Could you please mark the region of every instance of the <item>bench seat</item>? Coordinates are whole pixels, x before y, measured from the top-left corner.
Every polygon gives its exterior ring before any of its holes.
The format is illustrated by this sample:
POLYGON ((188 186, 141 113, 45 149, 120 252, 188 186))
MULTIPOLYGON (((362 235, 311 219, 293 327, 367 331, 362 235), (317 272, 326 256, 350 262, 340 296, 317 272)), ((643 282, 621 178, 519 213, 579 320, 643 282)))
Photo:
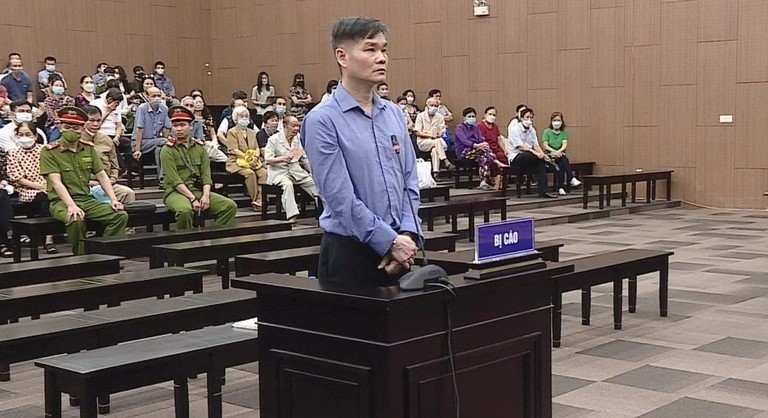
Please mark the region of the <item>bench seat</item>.
POLYGON ((455 233, 458 232, 458 214, 467 214, 468 220, 468 233, 470 242, 474 242, 475 216, 479 213, 483 213, 485 223, 489 222, 490 218, 490 211, 495 210, 500 210, 501 221, 506 219, 506 204, 507 202, 505 197, 477 197, 469 199, 456 199, 447 201, 426 203, 419 206, 419 216, 427 221, 427 231, 434 231, 434 218, 442 216, 449 216, 451 219, 451 232, 455 233))
POLYGON ((0 289, 34 284, 47 283, 96 275, 112 274, 120 272, 120 262, 124 257, 110 255, 93 254, 89 255, 70 256, 20 263, 0 264, 0 289))

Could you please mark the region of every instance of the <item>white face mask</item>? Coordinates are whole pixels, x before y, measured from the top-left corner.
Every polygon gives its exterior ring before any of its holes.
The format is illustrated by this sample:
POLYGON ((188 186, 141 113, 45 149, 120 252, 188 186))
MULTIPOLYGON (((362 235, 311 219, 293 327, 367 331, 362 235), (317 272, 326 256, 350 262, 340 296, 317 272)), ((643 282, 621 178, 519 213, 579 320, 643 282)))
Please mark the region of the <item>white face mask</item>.
POLYGON ((49 72, 55 72, 56 70, 56 66, 55 64, 53 65, 45 65, 46 70, 49 72))
POLYGON ((85 92, 92 93, 95 89, 95 85, 93 84, 85 84, 84 86, 83 84, 83 89, 85 92))
POLYGON ((165 69, 161 68, 159 68, 155 70, 156 74, 161 75, 163 75, 165 71, 165 69))
POLYGON ((494 115, 486 115, 485 119, 488 123, 493 124, 495 122, 496 118, 496 116, 494 115))
POLYGON ((560 129, 562 125, 562 121, 556 120, 557 121, 552 121, 552 127, 557 130, 559 130, 560 129))
POLYGON ((23 148, 27 149, 33 147, 35 144, 35 138, 31 137, 23 136, 17 136, 15 139, 16 144, 23 148))
POLYGON ((16 112, 15 114, 18 122, 31 122, 33 118, 32 113, 26 112, 16 112))
POLYGON ((532 125, 532 121, 530 120, 524 120, 523 119, 522 124, 526 129, 531 127, 532 125))

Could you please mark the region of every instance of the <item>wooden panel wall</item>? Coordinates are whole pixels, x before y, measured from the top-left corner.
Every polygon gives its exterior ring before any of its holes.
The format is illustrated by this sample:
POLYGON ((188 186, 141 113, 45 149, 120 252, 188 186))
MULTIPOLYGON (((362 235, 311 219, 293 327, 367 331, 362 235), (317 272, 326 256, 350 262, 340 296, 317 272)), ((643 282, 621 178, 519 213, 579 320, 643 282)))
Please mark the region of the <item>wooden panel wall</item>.
POLYGON ((280 94, 287 95, 294 72, 304 72, 312 96, 319 101, 328 80, 339 76, 328 42, 330 24, 339 16, 359 14, 378 16, 391 27, 389 84, 393 95, 411 87, 422 104, 428 89, 442 88, 445 103, 457 114, 467 105, 480 109, 493 104, 499 109, 499 121, 505 126, 516 104, 524 101, 537 111, 537 125, 542 131, 552 110, 564 111, 572 136, 571 158, 597 160, 599 172, 660 168, 674 168, 674 196, 700 204, 725 207, 768 208, 762 192, 768 190, 768 142, 757 136, 765 124, 768 105, 768 25, 768 2, 761 0, 489 0, 492 15, 478 19, 471 15, 471 0, 190 0, 72 0, 61 21, 51 18, 62 14, 44 0, 6 0, 6 9, 19 12, 0 14, 0 51, 21 50, 28 68, 36 70, 45 54, 57 55, 68 77, 90 71, 98 60, 150 66, 155 59, 164 59, 181 92, 201 85, 211 103, 225 104, 233 90, 250 90, 259 71, 268 71, 280 94), (719 124, 721 114, 734 114, 734 124, 719 124), (206 76, 204 62, 211 62, 211 76, 206 76))
POLYGON ((168 76, 173 80, 179 94, 200 87, 207 93, 213 93, 210 79, 206 74, 204 63, 211 61, 211 35, 210 0, 71 0, 62 4, 45 0, 3 0, 2 5, 4 12, 0 14, 0 62, 4 63, 9 51, 21 52, 25 69, 36 80, 36 74, 43 67, 43 57, 50 55, 56 57, 58 62, 57 68, 64 73, 69 85, 69 94, 79 94, 79 76, 95 73, 96 64, 100 62, 123 66, 132 80, 132 66, 141 65, 150 72, 155 61, 161 60, 166 63, 168 76))

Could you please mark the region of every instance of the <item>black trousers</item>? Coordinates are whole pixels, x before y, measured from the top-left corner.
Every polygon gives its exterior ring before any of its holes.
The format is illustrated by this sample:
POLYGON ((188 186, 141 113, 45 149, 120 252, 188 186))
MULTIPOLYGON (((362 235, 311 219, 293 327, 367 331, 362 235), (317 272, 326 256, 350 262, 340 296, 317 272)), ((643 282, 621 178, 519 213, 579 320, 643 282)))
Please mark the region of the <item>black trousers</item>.
POLYGON ((389 286, 396 285, 398 277, 391 277, 382 269, 377 268, 382 258, 371 247, 352 238, 326 232, 322 237, 318 268, 318 279, 323 286, 339 290, 346 288, 353 289, 376 286, 389 286))
POLYGON ((539 196, 546 194, 548 190, 546 171, 546 167, 544 161, 538 158, 537 156, 530 152, 521 152, 514 157, 511 164, 514 166, 519 168, 522 173, 534 173, 538 183, 538 192, 539 196))
POLYGON ((0 190, 0 245, 2 245, 10 248, 11 244, 8 233, 11 229, 10 221, 13 217, 13 212, 9 197, 5 189, 0 190))

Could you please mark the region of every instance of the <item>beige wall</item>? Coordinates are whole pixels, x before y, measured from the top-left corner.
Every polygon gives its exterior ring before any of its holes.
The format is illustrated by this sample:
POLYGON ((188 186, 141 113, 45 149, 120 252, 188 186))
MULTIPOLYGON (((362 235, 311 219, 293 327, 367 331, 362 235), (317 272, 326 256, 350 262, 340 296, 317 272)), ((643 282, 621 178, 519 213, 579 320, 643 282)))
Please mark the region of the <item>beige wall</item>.
POLYGON ((313 97, 319 100, 328 79, 339 76, 328 45, 328 30, 333 20, 341 15, 366 14, 382 18, 391 28, 389 81, 395 94, 409 87, 417 91, 419 102, 430 88, 441 87, 445 103, 456 113, 470 105, 479 109, 491 104, 498 106, 500 122, 507 123, 517 102, 526 102, 537 111, 537 127, 542 131, 552 110, 564 111, 571 135, 571 159, 597 161, 599 172, 660 168, 674 168, 674 196, 700 204, 726 207, 767 208, 762 193, 768 189, 768 142, 757 134, 765 129, 768 89, 768 2, 761 0, 490 0, 491 16, 482 18, 471 17, 471 0, 169 0, 72 1, 54 30, 45 29, 43 16, 51 16, 48 0, 4 0, 4 10, 26 10, 11 22, 9 13, 0 14, 0 51, 15 49, 39 62, 48 53, 58 56, 67 75, 90 71, 99 59, 131 66, 137 62, 150 66, 156 58, 164 59, 181 92, 201 85, 210 103, 225 103, 233 90, 251 88, 259 71, 268 71, 280 94, 287 94, 294 72, 304 72, 313 97), (82 10, 90 23, 66 24, 82 10), (734 124, 719 124, 720 114, 734 114, 734 124), (112 27, 105 23, 112 14, 122 18, 112 27), (204 62, 210 62, 212 75, 207 77, 204 62))

